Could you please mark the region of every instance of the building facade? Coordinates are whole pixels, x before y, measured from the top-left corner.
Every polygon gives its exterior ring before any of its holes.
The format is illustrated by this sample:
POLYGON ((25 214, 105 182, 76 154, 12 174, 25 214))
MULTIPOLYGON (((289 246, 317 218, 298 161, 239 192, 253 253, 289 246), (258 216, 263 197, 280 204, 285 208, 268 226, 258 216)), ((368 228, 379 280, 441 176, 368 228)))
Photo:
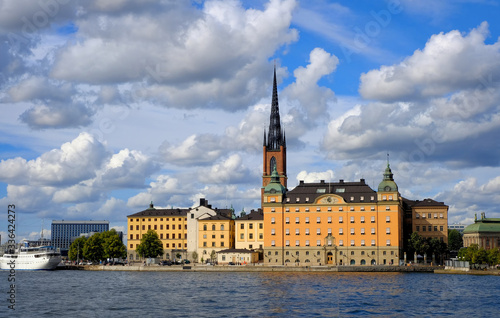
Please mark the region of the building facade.
POLYGON ((263 213, 260 209, 258 210, 252 210, 250 213, 235 219, 235 248, 240 250, 244 249, 249 250, 256 250, 262 252, 264 245, 264 222, 263 213))
POLYGON ((152 202, 149 208, 143 211, 127 216, 128 240, 127 252, 129 260, 140 260, 141 258, 136 251, 137 246, 141 243, 142 236, 150 230, 156 231, 163 245, 164 253, 160 258, 167 259, 174 259, 179 253, 182 258, 187 258, 187 215, 189 209, 155 209, 152 202))
POLYGON ((410 234, 414 232, 425 238, 435 238, 447 244, 448 242, 448 206, 443 203, 445 202, 439 202, 429 198, 422 200, 411 200, 405 199, 405 210, 411 212, 411 227, 410 234))
POLYGON ((258 252, 252 250, 244 249, 228 249, 217 252, 217 265, 227 265, 229 264, 234 265, 245 265, 249 264, 258 263, 259 259, 258 252))
POLYGON ((235 223, 234 218, 223 214, 218 214, 200 220, 198 221, 198 240, 199 244, 198 249, 198 253, 199 257, 202 262, 210 259, 214 261, 217 259, 217 252, 227 249, 234 249, 234 243, 235 223))
POLYGON ((469 225, 464 229, 463 236, 463 241, 464 247, 468 247, 473 244, 477 244, 481 249, 481 247, 487 250, 500 247, 500 218, 486 218, 485 213, 483 212, 480 219, 477 219, 477 214, 475 217, 474 224, 469 225))
POLYGON ((109 221, 73 221, 57 220, 53 220, 51 227, 51 236, 52 246, 56 247, 61 249, 68 250, 72 242, 72 239, 78 237, 83 233, 98 232, 102 232, 109 231, 109 221))

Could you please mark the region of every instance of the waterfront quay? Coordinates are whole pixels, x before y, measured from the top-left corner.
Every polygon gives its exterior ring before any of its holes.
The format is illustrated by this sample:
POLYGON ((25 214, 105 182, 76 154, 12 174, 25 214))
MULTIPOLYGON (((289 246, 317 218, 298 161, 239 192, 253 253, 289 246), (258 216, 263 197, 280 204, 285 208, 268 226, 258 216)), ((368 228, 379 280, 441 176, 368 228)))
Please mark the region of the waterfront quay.
POLYGON ((413 272, 432 273, 436 270, 444 269, 444 266, 353 266, 276 266, 248 265, 244 266, 238 265, 230 266, 232 265, 203 265, 170 266, 165 266, 153 265, 147 266, 141 265, 119 266, 92 265, 78 266, 71 265, 62 267, 58 269, 69 270, 74 269, 90 271, 140 271, 163 272, 177 272, 181 271, 204 272, 413 272))

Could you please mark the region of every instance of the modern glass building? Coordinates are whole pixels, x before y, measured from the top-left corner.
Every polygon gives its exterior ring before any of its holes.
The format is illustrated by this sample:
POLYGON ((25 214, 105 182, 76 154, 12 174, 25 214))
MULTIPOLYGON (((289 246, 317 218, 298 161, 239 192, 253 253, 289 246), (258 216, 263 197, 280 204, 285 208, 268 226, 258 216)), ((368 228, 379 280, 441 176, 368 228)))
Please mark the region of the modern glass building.
POLYGON ((72 238, 80 236, 80 234, 84 233, 97 232, 104 232, 109 230, 109 221, 74 221, 56 220, 52 220, 51 231, 52 245, 57 248, 64 249, 69 249, 71 242, 72 238))

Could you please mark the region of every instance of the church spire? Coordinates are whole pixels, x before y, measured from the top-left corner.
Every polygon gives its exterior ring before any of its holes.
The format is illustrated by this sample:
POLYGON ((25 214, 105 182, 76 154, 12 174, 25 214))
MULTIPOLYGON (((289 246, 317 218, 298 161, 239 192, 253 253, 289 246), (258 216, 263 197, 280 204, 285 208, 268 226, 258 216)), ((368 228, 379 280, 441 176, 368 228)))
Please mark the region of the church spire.
POLYGON ((278 97, 276 75, 276 67, 274 67, 273 92, 272 97, 272 101, 269 127, 267 143, 267 150, 279 150, 281 146, 287 147, 286 146, 281 127, 279 109, 278 97))

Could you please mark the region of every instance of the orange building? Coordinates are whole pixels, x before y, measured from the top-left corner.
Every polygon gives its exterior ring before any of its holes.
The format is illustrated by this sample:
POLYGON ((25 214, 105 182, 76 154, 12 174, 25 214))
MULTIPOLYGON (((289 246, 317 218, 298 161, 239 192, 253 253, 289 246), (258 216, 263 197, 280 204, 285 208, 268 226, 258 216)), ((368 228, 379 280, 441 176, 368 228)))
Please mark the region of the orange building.
POLYGON ((202 254, 198 256, 205 261, 210 259, 215 260, 217 259, 217 252, 227 249, 233 249, 235 242, 234 234, 235 232, 235 223, 234 218, 220 214, 219 214, 206 218, 198 220, 198 241, 199 243, 198 250, 202 254))

